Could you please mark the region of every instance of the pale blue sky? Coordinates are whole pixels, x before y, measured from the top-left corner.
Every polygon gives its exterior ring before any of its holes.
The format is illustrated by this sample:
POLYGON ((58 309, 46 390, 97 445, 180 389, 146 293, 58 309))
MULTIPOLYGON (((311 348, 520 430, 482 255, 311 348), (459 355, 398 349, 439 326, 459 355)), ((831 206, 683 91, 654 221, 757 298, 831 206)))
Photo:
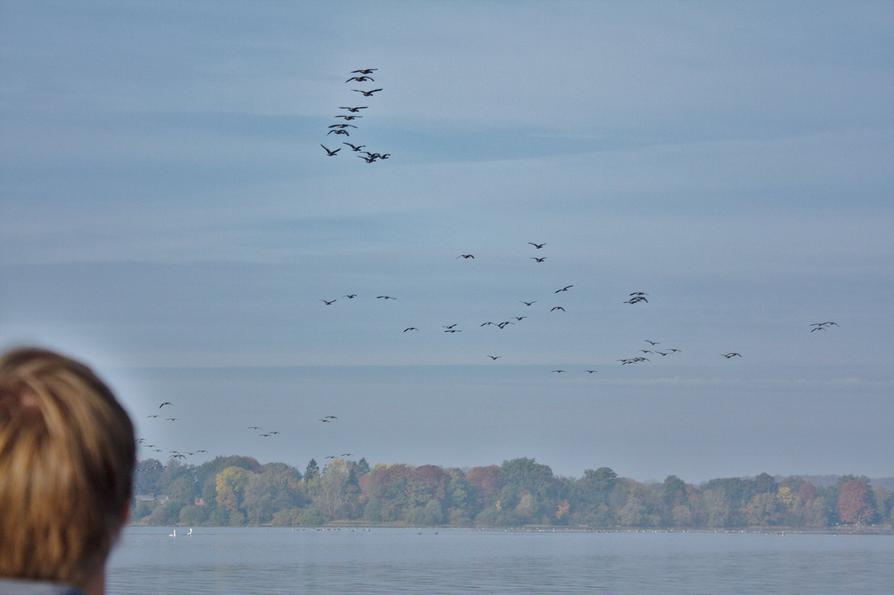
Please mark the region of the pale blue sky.
POLYGON ((112 379, 147 439, 174 448, 245 454, 297 464, 349 449, 373 461, 472 465, 531 455, 567 475, 604 464, 640 479, 676 473, 688 479, 767 472, 894 474, 894 373, 894 39, 894 5, 887 3, 738 3, 452 2, 448 3, 0 2, 0 346, 32 341, 82 354, 112 379), (319 146, 339 106, 357 104, 347 72, 377 66, 375 95, 351 137, 394 158, 369 166, 345 151, 328 160, 319 146), (639 366, 619 366, 616 359, 637 354, 648 337, 684 352, 639 366), (160 401, 175 400, 174 425, 145 418, 160 401), (501 332, 477 324, 518 314, 530 318, 501 332), (262 440, 242 428, 253 423, 284 432, 276 441, 262 440), (809 322, 832 319, 842 325, 826 333, 807 333, 809 322), (650 304, 622 305, 628 291, 649 291, 650 304), (332 427, 314 421, 329 412, 342 418, 332 427), (439 326, 456 322, 465 332, 446 336, 439 326), (742 351, 742 360, 723 360, 724 351, 742 351), (571 282, 575 288, 558 298, 552 291, 571 282), (474 262, 455 259, 463 251, 477 254, 474 262), (539 253, 527 241, 548 242, 539 253))

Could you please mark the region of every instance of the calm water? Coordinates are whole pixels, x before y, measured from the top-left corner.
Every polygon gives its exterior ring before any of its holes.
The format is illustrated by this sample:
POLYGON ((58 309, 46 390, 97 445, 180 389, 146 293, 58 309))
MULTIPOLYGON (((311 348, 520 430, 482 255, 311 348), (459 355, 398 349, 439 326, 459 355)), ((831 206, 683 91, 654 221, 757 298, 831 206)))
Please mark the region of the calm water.
POLYGON ((416 529, 331 530, 252 528, 243 529, 197 528, 192 536, 168 537, 168 528, 129 528, 112 558, 108 575, 111 594, 238 593, 647 593, 894 593, 894 536, 801 535, 785 534, 503 532, 498 530, 416 529))

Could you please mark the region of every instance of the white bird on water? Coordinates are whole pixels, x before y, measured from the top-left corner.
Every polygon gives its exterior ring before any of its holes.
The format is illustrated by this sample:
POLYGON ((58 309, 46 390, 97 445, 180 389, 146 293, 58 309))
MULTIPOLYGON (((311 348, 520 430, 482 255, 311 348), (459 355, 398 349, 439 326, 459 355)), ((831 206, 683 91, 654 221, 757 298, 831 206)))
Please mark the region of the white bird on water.
POLYGON ((193 533, 193 529, 191 527, 187 530, 189 531, 185 534, 188 536, 191 536, 193 533))
POLYGON ((177 536, 176 528, 171 531, 173 532, 169 534, 169 538, 170 537, 176 538, 177 536))

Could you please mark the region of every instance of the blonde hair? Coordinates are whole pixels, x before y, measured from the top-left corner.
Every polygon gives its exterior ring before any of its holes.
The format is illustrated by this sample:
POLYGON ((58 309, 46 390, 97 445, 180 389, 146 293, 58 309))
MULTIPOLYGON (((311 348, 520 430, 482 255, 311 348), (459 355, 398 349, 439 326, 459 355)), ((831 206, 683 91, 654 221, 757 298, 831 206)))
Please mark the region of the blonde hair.
POLYGON ((0 576, 59 582, 81 588, 102 567, 123 524, 132 493, 132 477, 135 464, 134 430, 130 419, 109 388, 84 364, 59 354, 37 348, 24 348, 11 351, 0 357, 0 576))

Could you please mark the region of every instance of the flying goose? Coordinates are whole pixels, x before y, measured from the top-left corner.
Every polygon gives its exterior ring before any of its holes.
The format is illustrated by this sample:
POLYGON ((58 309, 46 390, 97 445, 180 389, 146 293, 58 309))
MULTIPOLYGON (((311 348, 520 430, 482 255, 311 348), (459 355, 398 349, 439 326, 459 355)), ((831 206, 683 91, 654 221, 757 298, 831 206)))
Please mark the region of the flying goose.
POLYGON ((341 149, 341 148, 334 149, 330 149, 324 145, 319 145, 324 149, 329 157, 336 156, 337 154, 341 149))
POLYGON ((356 89, 352 89, 352 91, 362 93, 364 97, 372 97, 374 93, 384 90, 381 88, 377 88, 379 89, 375 89, 367 91, 356 89))

